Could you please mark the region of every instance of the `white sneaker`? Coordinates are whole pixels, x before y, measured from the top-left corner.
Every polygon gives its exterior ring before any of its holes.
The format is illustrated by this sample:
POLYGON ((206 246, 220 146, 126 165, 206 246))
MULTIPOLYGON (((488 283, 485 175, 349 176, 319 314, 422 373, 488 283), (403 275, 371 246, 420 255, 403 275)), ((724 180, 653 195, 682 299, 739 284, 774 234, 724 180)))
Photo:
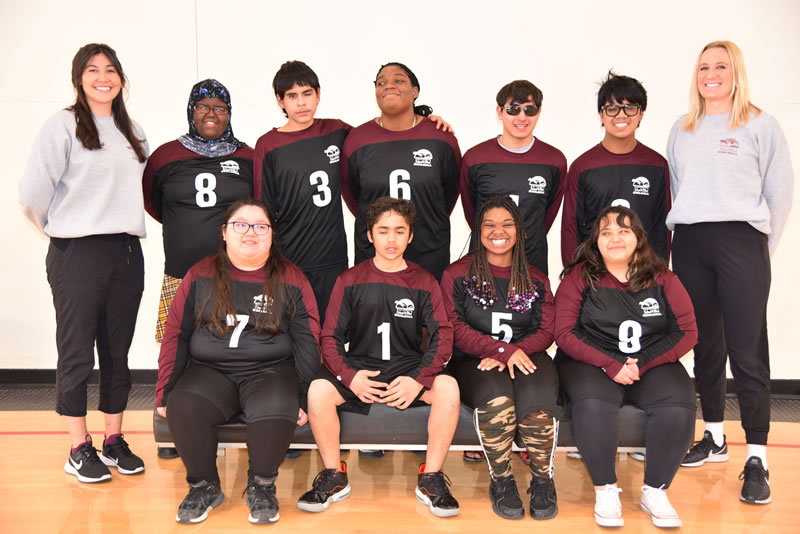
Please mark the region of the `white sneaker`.
POLYGON ((595 520, 598 525, 608 527, 616 527, 625 525, 622 516, 621 503, 619 498, 619 494, 622 490, 616 486, 608 484, 603 489, 597 490, 595 494, 596 498, 594 512, 595 520))
POLYGON ((644 485, 641 492, 640 505, 641 509, 651 516, 652 521, 655 526, 664 528, 677 527, 681 527, 682 522, 678 515, 672 506, 665 491, 659 488, 654 488, 644 485))

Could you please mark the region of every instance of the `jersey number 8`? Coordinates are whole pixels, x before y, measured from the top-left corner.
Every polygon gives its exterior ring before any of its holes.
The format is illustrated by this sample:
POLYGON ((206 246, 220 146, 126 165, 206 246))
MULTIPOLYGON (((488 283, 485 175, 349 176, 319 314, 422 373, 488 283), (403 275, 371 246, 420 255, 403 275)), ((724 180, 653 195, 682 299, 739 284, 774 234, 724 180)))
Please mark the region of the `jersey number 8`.
POLYGON ((215 193, 216 181, 215 175, 211 173, 200 173, 195 177, 196 199, 196 204, 200 207, 212 207, 216 205, 217 197, 215 193))

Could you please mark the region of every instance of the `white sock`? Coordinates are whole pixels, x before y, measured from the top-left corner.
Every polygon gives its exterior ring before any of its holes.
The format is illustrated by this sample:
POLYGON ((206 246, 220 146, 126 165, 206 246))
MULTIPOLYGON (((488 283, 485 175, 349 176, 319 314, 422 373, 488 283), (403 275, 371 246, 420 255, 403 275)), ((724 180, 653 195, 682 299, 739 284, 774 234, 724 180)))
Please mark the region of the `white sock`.
POLYGON ((725 440, 723 425, 723 422, 713 423, 705 422, 705 430, 709 431, 712 435, 713 441, 717 447, 721 447, 725 440))
POLYGON ((766 453, 767 449, 766 445, 747 444, 747 458, 753 457, 757 457, 762 460, 763 468, 768 471, 767 458, 766 453))

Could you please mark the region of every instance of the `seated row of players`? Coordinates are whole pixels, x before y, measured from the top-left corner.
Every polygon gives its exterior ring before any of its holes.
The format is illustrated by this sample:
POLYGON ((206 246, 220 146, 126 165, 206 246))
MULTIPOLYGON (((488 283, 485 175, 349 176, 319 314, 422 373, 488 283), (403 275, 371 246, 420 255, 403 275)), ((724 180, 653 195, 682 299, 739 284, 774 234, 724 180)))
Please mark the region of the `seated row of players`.
POLYGON ((237 201, 225 214, 218 254, 193 266, 179 286, 168 320, 159 362, 156 409, 167 418, 176 446, 186 467, 190 491, 178 508, 178 522, 199 523, 224 499, 215 462, 216 426, 241 411, 246 424, 250 466, 246 491, 251 523, 270 523, 280 518, 275 486, 279 463, 297 425, 309 421, 325 467, 296 505, 309 512, 320 512, 350 495, 346 464, 339 459, 339 409, 367 413, 375 401, 403 410, 417 404, 429 404, 427 458, 418 471, 416 498, 441 518, 461 512, 441 469, 457 425, 461 401, 472 408, 491 477, 490 496, 495 513, 506 518, 522 518, 525 511, 510 466, 512 439, 518 430, 531 459, 530 514, 538 520, 556 516, 558 508, 552 466, 559 420, 566 409, 559 391, 559 374, 565 392, 589 416, 574 414, 576 440, 597 486, 595 516, 599 525, 622 525, 621 509, 613 466, 615 413, 624 398, 646 409, 654 423, 646 436, 648 459, 640 505, 659 527, 681 525, 665 493, 692 438, 694 406, 689 378, 677 360, 696 343, 692 305, 679 282, 649 246, 637 214, 621 206, 602 211, 568 269, 554 305, 546 275, 526 263, 523 215, 510 196, 491 196, 478 212, 475 246, 469 255, 446 268, 440 287, 432 275, 403 256, 415 236, 416 213, 410 201, 385 197, 375 200, 365 212, 366 235, 376 254, 336 278, 321 337, 323 368, 319 368, 319 322, 311 288, 298 269, 281 257, 277 243, 280 233, 268 208, 256 200, 237 201), (555 365, 544 351, 552 344, 555 332, 560 349, 555 365))

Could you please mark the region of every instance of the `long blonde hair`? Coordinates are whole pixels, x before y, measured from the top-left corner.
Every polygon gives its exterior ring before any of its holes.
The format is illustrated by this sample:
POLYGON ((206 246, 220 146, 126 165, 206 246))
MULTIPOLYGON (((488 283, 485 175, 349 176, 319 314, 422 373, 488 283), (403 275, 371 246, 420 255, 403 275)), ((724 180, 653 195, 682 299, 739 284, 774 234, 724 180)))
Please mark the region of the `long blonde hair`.
POLYGON ((722 48, 726 50, 730 60, 733 81, 732 96, 733 104, 728 125, 731 130, 747 123, 751 111, 758 115, 762 111, 750 101, 748 81, 742 52, 735 43, 726 40, 712 41, 704 46, 697 57, 692 77, 690 93, 690 108, 682 127, 686 131, 694 132, 702 119, 705 111, 704 100, 700 94, 697 79, 697 75, 703 53, 710 48, 722 48))

